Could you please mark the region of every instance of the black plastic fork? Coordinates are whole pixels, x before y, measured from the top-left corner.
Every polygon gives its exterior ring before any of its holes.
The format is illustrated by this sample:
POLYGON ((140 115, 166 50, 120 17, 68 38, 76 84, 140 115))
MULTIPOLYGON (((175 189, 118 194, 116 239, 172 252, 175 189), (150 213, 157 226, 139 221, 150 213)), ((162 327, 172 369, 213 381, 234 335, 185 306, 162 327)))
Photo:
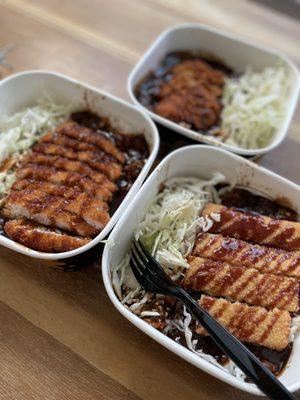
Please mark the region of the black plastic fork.
POLYGON ((173 296, 182 302, 190 312, 193 317, 205 328, 212 338, 220 348, 245 374, 249 378, 257 385, 259 389, 271 399, 278 400, 295 400, 295 398, 275 376, 251 353, 249 349, 238 340, 227 330, 222 326, 204 309, 182 288, 175 284, 164 271, 162 267, 146 250, 141 241, 133 239, 133 244, 131 250, 131 254, 130 265, 137 280, 144 290, 151 293, 173 296))

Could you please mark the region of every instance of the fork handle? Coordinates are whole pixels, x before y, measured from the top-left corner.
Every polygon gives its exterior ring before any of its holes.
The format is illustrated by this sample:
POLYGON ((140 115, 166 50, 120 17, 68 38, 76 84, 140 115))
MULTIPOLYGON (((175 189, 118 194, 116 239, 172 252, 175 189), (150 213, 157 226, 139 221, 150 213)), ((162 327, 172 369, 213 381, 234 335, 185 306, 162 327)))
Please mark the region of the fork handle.
POLYGON ((204 309, 183 289, 177 286, 173 292, 174 296, 184 303, 184 304, 193 316, 207 331, 219 347, 260 389, 263 392, 271 399, 276 400, 295 400, 295 398, 275 376, 254 356, 250 350, 239 341, 227 330, 220 324, 204 309))

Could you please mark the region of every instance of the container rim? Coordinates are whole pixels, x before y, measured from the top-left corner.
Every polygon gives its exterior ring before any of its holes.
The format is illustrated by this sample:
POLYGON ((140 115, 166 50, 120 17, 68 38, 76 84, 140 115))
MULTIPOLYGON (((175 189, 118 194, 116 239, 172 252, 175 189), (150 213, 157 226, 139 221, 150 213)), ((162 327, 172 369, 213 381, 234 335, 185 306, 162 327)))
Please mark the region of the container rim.
POLYGON ((127 91, 131 100, 134 104, 145 112, 155 121, 173 130, 198 142, 206 143, 213 146, 220 147, 233 153, 248 156, 254 156, 264 154, 276 148, 284 139, 287 135, 290 124, 295 111, 300 91, 300 73, 295 63, 286 55, 280 51, 263 45, 243 36, 234 34, 205 24, 197 23, 185 23, 176 25, 169 27, 160 33, 137 62, 129 74, 127 81, 127 91), (244 149, 239 147, 231 146, 215 139, 197 132, 191 129, 185 128, 176 123, 149 110, 139 102, 134 93, 134 84, 135 76, 144 65, 146 60, 159 46, 162 40, 174 32, 191 28, 209 32, 242 44, 248 45, 254 48, 275 56, 281 59, 288 67, 294 76, 293 86, 290 97, 288 101, 289 105, 285 118, 280 128, 269 145, 262 148, 252 149, 244 149))
POLYGON ((114 226, 122 212, 125 211, 126 203, 128 203, 137 192, 145 179, 158 153, 160 140, 156 126, 149 116, 140 109, 122 99, 103 90, 81 81, 70 77, 61 73, 49 70, 38 70, 30 70, 13 74, 0 81, 0 92, 3 85, 20 77, 24 77, 37 75, 41 75, 45 77, 52 76, 71 83, 111 100, 115 103, 123 105, 141 116, 145 121, 152 136, 152 148, 148 158, 142 170, 124 199, 114 214, 109 222, 105 227, 93 240, 81 247, 70 251, 58 253, 46 253, 30 249, 10 239, 0 235, 0 244, 16 252, 35 258, 43 260, 61 260, 79 255, 80 254, 89 250, 101 242, 109 233, 114 226))
MULTIPOLYGON (((112 251, 111 247, 106 244, 102 256, 102 276, 105 288, 110 299, 114 305, 121 314, 138 328, 171 351, 200 369, 225 382, 239 389, 249 393, 262 396, 262 392, 253 384, 242 381, 231 375, 188 350, 164 335, 132 313, 120 302, 114 291, 111 279, 111 275, 110 266, 112 251)), ((267 175, 288 184, 295 190, 300 191, 300 186, 293 182, 259 165, 236 154, 230 153, 223 149, 212 146, 200 145, 187 146, 174 151, 164 158, 151 174, 131 204, 127 211, 126 215, 123 215, 116 225, 110 237, 113 242, 120 234, 124 229, 128 213, 135 208, 144 192, 146 192, 153 185, 163 166, 169 163, 172 159, 176 159, 179 154, 193 150, 201 149, 224 154, 230 159, 241 161, 246 165, 258 171, 263 171, 267 175)), ((300 380, 296 383, 289 385, 288 389, 293 392, 300 388, 300 380)))

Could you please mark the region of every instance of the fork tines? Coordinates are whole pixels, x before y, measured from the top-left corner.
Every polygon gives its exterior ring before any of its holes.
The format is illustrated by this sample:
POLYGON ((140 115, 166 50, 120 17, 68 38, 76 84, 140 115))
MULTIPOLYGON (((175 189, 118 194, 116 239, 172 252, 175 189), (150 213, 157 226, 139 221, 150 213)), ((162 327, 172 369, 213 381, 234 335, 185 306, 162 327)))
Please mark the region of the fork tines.
POLYGON ((130 265, 135 276, 137 280, 144 289, 148 291, 165 294, 168 294, 170 290, 170 286, 174 284, 166 274, 163 269, 161 265, 149 254, 140 240, 133 239, 131 250, 131 254, 130 265))

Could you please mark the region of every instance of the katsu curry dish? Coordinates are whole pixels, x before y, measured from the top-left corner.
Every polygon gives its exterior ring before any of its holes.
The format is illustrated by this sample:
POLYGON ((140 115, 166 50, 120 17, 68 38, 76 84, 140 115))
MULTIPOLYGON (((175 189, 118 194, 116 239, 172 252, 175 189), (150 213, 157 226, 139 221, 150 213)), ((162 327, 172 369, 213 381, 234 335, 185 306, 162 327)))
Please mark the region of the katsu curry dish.
MULTIPOLYGON (((170 278, 183 288, 220 323, 249 348, 274 374, 279 375, 287 365, 299 327, 300 225, 297 213, 292 209, 249 188, 229 185, 223 175, 216 172, 209 181, 193 177, 175 177, 165 182, 135 231, 135 237, 141 240, 146 248, 160 263, 170 278)), ((174 298, 145 292, 136 281, 130 267, 130 253, 117 265, 111 266, 112 283, 116 294, 126 307, 156 329, 194 353, 243 380, 248 379, 242 372, 217 346, 202 326, 195 321, 182 303, 174 298)))
POLYGON ((26 247, 43 252, 55 253, 73 250, 86 244, 99 234, 109 221, 112 215, 127 193, 143 167, 148 155, 148 148, 143 134, 125 134, 114 128, 108 119, 97 115, 87 110, 80 112, 70 113, 52 104, 45 104, 26 109, 15 115, 0 122, 0 129, 2 133, 2 142, 5 138, 10 143, 2 154, 0 180, 2 234, 26 247))
POLYGON ((198 51, 174 51, 166 55, 155 69, 149 72, 134 88, 135 95, 140 104, 159 116, 176 123, 183 127, 210 137, 231 146, 246 149, 256 149, 265 147, 270 144, 278 128, 284 119, 287 112, 287 97, 291 84, 288 73, 282 65, 266 68, 256 71, 249 65, 243 73, 237 72, 214 55, 198 51))

